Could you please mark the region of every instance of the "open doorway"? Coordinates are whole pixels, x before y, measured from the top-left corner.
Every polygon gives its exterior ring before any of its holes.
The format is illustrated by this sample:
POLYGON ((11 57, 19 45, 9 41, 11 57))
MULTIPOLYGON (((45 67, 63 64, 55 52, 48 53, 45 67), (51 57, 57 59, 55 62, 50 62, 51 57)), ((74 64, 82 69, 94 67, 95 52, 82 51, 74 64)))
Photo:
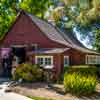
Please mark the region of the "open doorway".
POLYGON ((26 52, 25 47, 14 47, 12 48, 13 56, 16 57, 16 63, 19 64, 25 63, 26 59, 26 52))
POLYGON ((11 77, 12 75, 12 71, 14 67, 15 69, 18 65, 19 64, 25 63, 26 61, 26 51, 25 47, 14 47, 10 48, 2 48, 1 50, 2 64, 3 72, 2 73, 2 77, 11 77), (13 63, 15 62, 15 64, 13 63), (15 58, 15 61, 14 60, 15 58))

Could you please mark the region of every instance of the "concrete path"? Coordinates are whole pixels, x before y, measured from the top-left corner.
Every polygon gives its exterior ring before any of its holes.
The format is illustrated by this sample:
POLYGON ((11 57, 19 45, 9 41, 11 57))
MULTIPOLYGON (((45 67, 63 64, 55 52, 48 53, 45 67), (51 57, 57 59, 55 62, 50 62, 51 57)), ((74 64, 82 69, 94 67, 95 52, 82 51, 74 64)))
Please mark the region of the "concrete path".
POLYGON ((8 87, 11 82, 10 80, 4 79, 0 79, 0 100, 33 100, 29 98, 15 93, 11 92, 5 92, 6 89, 8 89, 8 87))
POLYGON ((10 92, 12 93, 7 93, 0 95, 0 100, 33 100, 31 99, 26 97, 15 93, 10 92))

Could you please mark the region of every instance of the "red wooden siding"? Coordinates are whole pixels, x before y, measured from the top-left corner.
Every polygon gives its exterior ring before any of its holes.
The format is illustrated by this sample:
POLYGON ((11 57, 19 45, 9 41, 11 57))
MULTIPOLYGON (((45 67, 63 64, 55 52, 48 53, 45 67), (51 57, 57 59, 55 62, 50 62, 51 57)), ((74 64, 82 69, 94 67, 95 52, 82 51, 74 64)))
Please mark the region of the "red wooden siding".
POLYGON ((70 65, 81 65, 85 64, 85 56, 86 54, 78 51, 74 49, 70 49, 70 50, 65 52, 64 55, 68 55, 69 57, 69 61, 70 65))
POLYGON ((17 19, 16 23, 14 24, 12 29, 8 32, 4 39, 2 43, 2 45, 6 47, 8 46, 8 47, 12 45, 12 44, 16 45, 15 44, 19 45, 19 44, 23 45, 21 44, 29 44, 27 45, 34 44, 38 44, 38 47, 52 48, 55 47, 53 48, 60 47, 65 47, 65 46, 56 42, 51 41, 46 35, 45 37, 45 34, 38 28, 39 27, 35 25, 29 17, 30 16, 24 15, 26 14, 21 14, 17 19))

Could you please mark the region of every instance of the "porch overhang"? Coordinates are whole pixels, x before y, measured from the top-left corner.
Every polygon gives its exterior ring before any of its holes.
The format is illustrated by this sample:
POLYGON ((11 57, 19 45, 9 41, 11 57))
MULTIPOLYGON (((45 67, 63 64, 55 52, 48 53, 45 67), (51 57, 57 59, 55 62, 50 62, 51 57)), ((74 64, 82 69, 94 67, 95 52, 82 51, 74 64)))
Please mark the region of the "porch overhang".
POLYGON ((41 48, 34 51, 28 53, 30 54, 53 54, 62 53, 70 49, 71 48, 41 48))

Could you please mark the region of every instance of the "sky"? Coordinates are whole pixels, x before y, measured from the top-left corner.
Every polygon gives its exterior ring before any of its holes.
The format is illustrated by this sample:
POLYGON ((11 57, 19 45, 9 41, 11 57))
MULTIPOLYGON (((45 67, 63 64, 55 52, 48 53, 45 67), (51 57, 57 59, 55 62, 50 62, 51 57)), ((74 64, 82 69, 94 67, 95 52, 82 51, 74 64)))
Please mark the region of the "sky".
POLYGON ((76 34, 77 39, 86 47, 90 49, 94 48, 91 46, 91 42, 89 45, 88 41, 89 43, 89 40, 87 36, 86 38, 82 40, 81 37, 80 33, 77 31, 76 31, 75 27, 73 30, 76 34))

